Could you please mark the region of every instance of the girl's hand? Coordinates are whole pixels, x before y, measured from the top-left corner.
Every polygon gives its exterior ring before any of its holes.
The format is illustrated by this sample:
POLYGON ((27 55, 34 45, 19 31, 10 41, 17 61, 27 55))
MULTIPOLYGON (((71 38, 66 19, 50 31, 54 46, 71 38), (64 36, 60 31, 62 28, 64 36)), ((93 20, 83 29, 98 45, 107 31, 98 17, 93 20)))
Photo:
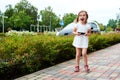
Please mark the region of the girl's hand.
POLYGON ((74 32, 75 35, 80 36, 80 33, 76 32, 74 32))
POLYGON ((91 29, 87 29, 89 30, 85 33, 85 36, 90 36, 91 33, 91 29))
POLYGON ((78 32, 76 32, 76 35, 80 36, 81 34, 78 32))
POLYGON ((89 32, 85 33, 85 36, 90 36, 91 33, 87 33, 89 32))
POLYGON ((85 33, 85 36, 88 36, 88 33, 85 33))
POLYGON ((81 34, 77 32, 77 28, 74 28, 72 33, 75 35, 81 36, 79 35, 81 34))

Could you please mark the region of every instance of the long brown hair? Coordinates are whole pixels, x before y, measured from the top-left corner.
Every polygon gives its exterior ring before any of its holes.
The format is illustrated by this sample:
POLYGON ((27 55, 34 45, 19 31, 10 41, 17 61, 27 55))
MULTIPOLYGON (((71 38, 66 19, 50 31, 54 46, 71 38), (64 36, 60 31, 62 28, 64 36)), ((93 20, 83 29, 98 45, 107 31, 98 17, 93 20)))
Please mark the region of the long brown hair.
POLYGON ((77 23, 79 21, 79 17, 80 13, 85 12, 86 14, 87 20, 86 18, 86 22, 87 24, 88 15, 87 11, 83 10, 81 10, 78 14, 76 20, 77 23))

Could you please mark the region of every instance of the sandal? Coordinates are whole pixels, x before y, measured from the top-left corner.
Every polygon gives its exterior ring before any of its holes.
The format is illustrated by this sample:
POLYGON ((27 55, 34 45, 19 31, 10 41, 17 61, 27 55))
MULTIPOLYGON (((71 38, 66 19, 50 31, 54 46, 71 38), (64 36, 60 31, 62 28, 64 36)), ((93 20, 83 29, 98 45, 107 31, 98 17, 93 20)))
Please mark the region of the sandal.
POLYGON ((89 70, 88 65, 85 65, 84 67, 86 72, 89 73, 90 69, 89 70))
POLYGON ((74 72, 79 72, 80 68, 79 70, 79 66, 75 66, 75 68, 74 72))

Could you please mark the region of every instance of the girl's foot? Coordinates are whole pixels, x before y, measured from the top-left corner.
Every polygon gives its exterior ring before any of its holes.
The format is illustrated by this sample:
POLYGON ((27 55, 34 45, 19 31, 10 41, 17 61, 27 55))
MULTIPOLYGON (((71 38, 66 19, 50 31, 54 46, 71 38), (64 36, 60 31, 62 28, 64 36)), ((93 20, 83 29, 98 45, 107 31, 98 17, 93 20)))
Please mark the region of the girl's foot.
POLYGON ((79 70, 79 66, 75 66, 75 68, 74 72, 79 72, 80 68, 79 70))
POLYGON ((84 67, 86 72, 89 73, 90 69, 89 70, 88 65, 85 65, 84 67))

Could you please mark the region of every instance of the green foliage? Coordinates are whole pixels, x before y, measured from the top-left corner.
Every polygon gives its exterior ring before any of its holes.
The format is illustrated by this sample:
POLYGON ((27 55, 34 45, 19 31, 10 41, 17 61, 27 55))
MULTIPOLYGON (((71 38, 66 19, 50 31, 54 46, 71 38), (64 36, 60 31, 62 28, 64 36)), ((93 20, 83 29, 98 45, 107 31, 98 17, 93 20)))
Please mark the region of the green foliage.
POLYGON ((10 23, 13 23, 15 27, 20 27, 18 28, 25 29, 23 28, 28 29, 24 27, 28 26, 26 25, 29 24, 31 21, 30 22, 31 18, 31 17, 26 14, 25 11, 19 11, 19 12, 15 14, 11 17, 8 19, 12 22, 10 23))
POLYGON ((60 20, 58 16, 53 12, 51 7, 49 6, 43 10, 40 11, 40 13, 42 17, 42 25, 49 26, 50 26, 51 23, 51 28, 53 29, 57 27, 59 27, 59 22, 60 20))
POLYGON ((7 28, 10 27, 13 29, 20 30, 20 29, 24 29, 29 30, 30 25, 32 24, 36 24, 37 22, 37 10, 39 10, 32 5, 26 0, 21 0, 20 2, 16 4, 14 8, 12 8, 12 5, 7 5, 6 8, 7 8, 4 14, 4 15, 8 17, 8 18, 5 19, 5 24, 6 28, 5 26, 5 31, 7 31, 7 28))
POLYGON ((117 26, 118 29, 120 29, 120 21, 119 19, 117 26))
MULTIPOLYGON (((18 76, 33 72, 39 70, 56 64, 73 58, 75 57, 75 49, 72 45, 73 38, 75 38, 71 35, 72 36, 60 36, 48 35, 45 34, 41 35, 37 35, 33 36, 29 35, 17 36, 13 35, 15 36, 2 37, 2 38, 0 41, 0 62, 1 60, 0 67, 0 77, 9 78, 18 77, 18 76), (16 74, 16 76, 15 76, 11 74, 16 74)), ((120 42, 120 33, 105 33, 101 35, 97 34, 92 34, 89 38, 89 46, 88 51, 89 53, 112 45, 120 42)))
POLYGON ((12 4, 11 6, 10 4, 5 7, 7 8, 4 14, 7 15, 8 19, 9 18, 14 14, 14 9, 12 8, 12 4))
POLYGON ((114 29, 117 27, 117 20, 110 19, 108 22, 107 26, 108 26, 114 29))
POLYGON ((109 26, 107 26, 106 29, 106 31, 114 31, 112 30, 114 29, 109 26))
POLYGON ((105 37, 102 36, 104 35, 100 36, 98 34, 94 34, 90 37, 90 41, 89 44, 91 48, 88 50, 93 50, 94 51, 107 47, 109 45, 106 44, 107 40, 105 37))
POLYGON ((100 31, 104 31, 105 30, 104 25, 99 23, 100 31))
POLYGON ((77 15, 76 15, 72 13, 68 13, 66 14, 65 14, 63 18, 65 25, 63 26, 65 26, 72 22, 76 19, 77 15))
POLYGON ((4 37, 5 35, 5 33, 0 33, 0 37, 4 37))
MULTIPOLYGON (((75 52, 74 49, 71 44, 72 42, 71 38, 66 37, 68 36, 62 37, 51 36, 45 35, 40 35, 36 36, 15 36, 5 37, 2 39, 2 43, 0 43, 0 46, 3 46, 1 47, 0 48, 0 59, 4 62, 0 64, 1 68, 5 69, 3 68, 6 66, 11 67, 13 66, 18 69, 19 69, 18 72, 13 72, 13 74, 18 74, 18 75, 22 73, 22 74, 27 73, 33 72, 40 69, 50 66, 55 64, 67 60, 65 59, 69 59, 73 58, 75 52), (3 63, 7 63, 7 65, 3 65, 3 63)), ((7 68, 8 70, 9 75, 12 72, 9 72, 9 68, 7 68)), ((5 73, 0 73, 0 74, 4 74, 5 73)), ((4 72, 2 69, 1 70, 4 72)))
MULTIPOLYGON (((29 1, 25 0, 21 0, 20 2, 15 5, 15 7, 11 7, 13 6, 11 5, 10 4, 6 6, 6 10, 4 14, 4 15, 8 17, 8 18, 5 19, 5 32, 7 32, 7 30, 9 27, 13 29, 14 30, 18 30, 18 31, 23 29, 28 30, 30 30, 30 26, 31 24, 36 25, 37 23, 38 15, 41 15, 41 19, 40 23, 39 21, 40 25, 45 26, 51 26, 50 32, 51 31, 56 29, 54 28, 56 28, 60 27, 60 23, 59 25, 60 20, 60 16, 57 16, 53 11, 51 7, 49 6, 43 10, 42 10, 38 13, 37 14, 38 10, 38 9, 29 3, 29 1)), ((70 23, 73 22, 76 17, 76 15, 72 13, 68 13, 64 15, 63 18, 65 25, 63 26, 65 26, 70 23)), ((3 13, 1 12, 0 12, 1 15, 3 13)), ((0 24, 1 27, 3 25, 1 24, 0 24)), ((1 21, 1 16, 0 19, 1 21)), ((0 31, 2 31, 1 29, 0 31)))
POLYGON ((32 5, 26 0, 21 0, 20 2, 15 5, 15 11, 17 12, 21 11, 25 11, 26 14, 31 17, 31 20, 33 20, 32 24, 36 24, 37 22, 37 13, 38 9, 32 5))
POLYGON ((118 33, 105 33, 101 35, 97 34, 92 34, 89 38, 90 42, 89 40, 89 46, 88 50, 89 52, 94 51, 105 48, 109 46, 113 45, 120 42, 120 36, 119 38, 120 34, 120 33, 116 34, 118 33))

